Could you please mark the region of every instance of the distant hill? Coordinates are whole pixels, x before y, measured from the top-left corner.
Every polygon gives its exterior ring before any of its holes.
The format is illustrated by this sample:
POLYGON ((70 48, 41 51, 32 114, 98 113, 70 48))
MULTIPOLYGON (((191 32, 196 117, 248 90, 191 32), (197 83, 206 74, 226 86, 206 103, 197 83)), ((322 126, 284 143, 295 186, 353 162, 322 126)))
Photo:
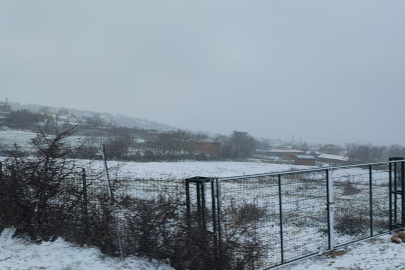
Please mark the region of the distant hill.
POLYGON ((56 114, 59 110, 67 110, 70 114, 74 114, 75 116, 80 118, 85 117, 89 117, 93 115, 98 114, 108 122, 114 122, 118 126, 133 127, 137 127, 141 129, 152 129, 166 131, 174 130, 178 130, 178 128, 174 127, 161 123, 154 122, 149 120, 145 119, 136 118, 118 114, 116 115, 110 113, 89 111, 76 109, 72 108, 58 107, 47 106, 34 104, 21 104, 13 102, 8 102, 13 110, 17 110, 26 109, 32 111, 39 111, 41 108, 46 107, 52 112, 56 114))

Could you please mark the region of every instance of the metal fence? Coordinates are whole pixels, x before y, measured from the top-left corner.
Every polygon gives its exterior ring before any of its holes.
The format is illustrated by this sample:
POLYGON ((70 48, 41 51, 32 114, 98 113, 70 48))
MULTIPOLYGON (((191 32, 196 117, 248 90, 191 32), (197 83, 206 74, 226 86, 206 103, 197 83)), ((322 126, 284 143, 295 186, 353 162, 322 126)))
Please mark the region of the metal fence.
POLYGON ((354 242, 363 240, 403 228, 405 225, 404 162, 402 158, 389 160, 389 162, 324 168, 307 170, 223 178, 215 178, 195 177, 186 179, 186 187, 188 212, 196 211, 201 214, 202 229, 211 231, 219 242, 228 229, 244 223, 258 236, 265 251, 261 259, 256 262, 256 269, 267 269, 290 263, 307 257, 325 253, 354 242))

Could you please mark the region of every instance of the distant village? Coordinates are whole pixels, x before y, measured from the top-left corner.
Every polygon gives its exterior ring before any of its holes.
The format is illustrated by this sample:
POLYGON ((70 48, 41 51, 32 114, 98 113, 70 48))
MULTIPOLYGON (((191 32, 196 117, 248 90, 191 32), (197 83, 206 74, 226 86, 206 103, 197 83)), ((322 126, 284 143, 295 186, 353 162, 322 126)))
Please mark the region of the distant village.
POLYGON ((287 145, 282 147, 269 150, 257 150, 254 156, 259 157, 261 162, 292 163, 290 164, 301 165, 314 166, 318 163, 325 163, 331 165, 346 165, 351 163, 348 157, 343 155, 331 154, 322 153, 317 147, 311 150, 303 150, 293 149, 292 146, 287 145))
POLYGON ((289 164, 313 166, 321 165, 342 165, 384 161, 393 156, 405 156, 405 148, 399 145, 383 146, 376 146, 369 144, 348 144, 344 147, 333 144, 308 144, 300 139, 298 143, 293 138, 288 141, 277 139, 262 139, 254 138, 246 132, 235 131, 229 136, 217 134, 197 133, 176 129, 163 124, 158 127, 156 123, 120 115, 102 114, 63 108, 52 108, 35 105, 30 105, 34 107, 21 106, 17 103, 9 103, 7 99, 0 102, 0 130, 12 129, 17 130, 29 130, 34 131, 35 127, 45 128, 49 126, 64 127, 68 128, 74 126, 80 127, 78 135, 88 138, 86 146, 90 156, 95 153, 100 144, 105 144, 109 146, 111 156, 116 159, 143 161, 175 160, 188 159, 214 160, 229 159, 235 160, 248 159, 255 162, 285 163, 289 164))

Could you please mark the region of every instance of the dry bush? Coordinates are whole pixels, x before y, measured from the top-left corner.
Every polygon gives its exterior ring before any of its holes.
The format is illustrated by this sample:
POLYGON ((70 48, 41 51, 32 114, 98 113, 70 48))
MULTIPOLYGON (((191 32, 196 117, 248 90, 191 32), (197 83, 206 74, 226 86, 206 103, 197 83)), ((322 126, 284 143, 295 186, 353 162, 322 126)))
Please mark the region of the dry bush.
POLYGON ((260 207, 255 203, 249 202, 245 202, 237 206, 235 202, 234 202, 230 204, 230 209, 228 209, 229 215, 229 223, 237 225, 245 224, 256 223, 262 220, 267 214, 267 209, 260 207))
POLYGON ((179 270, 226 269, 252 269, 259 260, 263 254, 263 246, 257 236, 257 231, 253 226, 246 223, 223 227, 221 240, 210 230, 201 225, 201 216, 196 211, 187 217, 185 206, 182 202, 182 198, 159 195, 155 200, 142 200, 127 198, 123 203, 126 215, 125 217, 128 230, 126 234, 124 244, 126 253, 169 261, 174 268, 179 270))
POLYGON ((343 176, 346 178, 344 182, 343 180, 342 186, 343 184, 343 191, 342 195, 344 196, 355 195, 361 193, 361 189, 359 188, 358 187, 361 182, 361 180, 356 180, 354 176, 350 175, 343 176))
POLYGON ((16 234, 24 234, 29 236, 34 239, 52 240, 59 236, 62 236, 66 234, 65 228, 72 227, 77 220, 71 217, 77 216, 80 210, 81 192, 76 184, 72 181, 71 177, 76 171, 75 164, 69 161, 64 157, 72 150, 65 146, 65 139, 73 133, 73 128, 50 138, 42 132, 38 133, 37 137, 32 141, 37 150, 37 157, 33 158, 18 156, 8 159, 4 162, 5 172, 3 176, 0 200, 0 207, 3 214, 2 222, 2 226, 12 226, 16 228, 16 234))
POLYGON ((334 228, 339 232, 343 234, 354 235, 361 234, 365 230, 369 228, 370 221, 369 216, 369 211, 366 206, 361 208, 357 207, 353 207, 351 199, 346 203, 341 205, 337 205, 337 207, 334 212, 334 228))
POLYGON ((110 200, 106 194, 98 194, 91 197, 88 205, 87 212, 88 210, 86 223, 83 223, 82 232, 82 239, 75 240, 77 242, 86 244, 90 246, 96 246, 100 248, 100 251, 111 256, 116 256, 120 255, 118 233, 123 233, 118 231, 117 224, 117 218, 114 214, 110 200))

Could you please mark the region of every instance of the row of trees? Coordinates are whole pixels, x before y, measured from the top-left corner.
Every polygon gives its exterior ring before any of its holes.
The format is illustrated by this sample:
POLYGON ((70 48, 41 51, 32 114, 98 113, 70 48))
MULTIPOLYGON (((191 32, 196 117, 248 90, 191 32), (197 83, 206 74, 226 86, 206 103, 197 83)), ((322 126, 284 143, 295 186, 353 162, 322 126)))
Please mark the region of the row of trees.
MULTIPOLYGON (((265 147, 266 143, 258 141, 246 132, 235 131, 229 136, 218 135, 216 139, 221 145, 220 155, 208 155, 199 153, 193 146, 195 143, 210 139, 208 135, 204 134, 196 134, 182 130, 167 132, 148 131, 135 128, 117 127, 112 123, 108 123, 98 115, 94 114, 95 115, 83 117, 80 121, 82 124, 80 133, 86 137, 83 143, 83 149, 82 153, 83 157, 93 157, 99 150, 101 144, 105 144, 109 152, 109 156, 116 159, 130 159, 150 161, 151 160, 170 160, 186 158, 210 159, 214 158, 239 159, 244 159, 249 157, 253 154, 257 147, 265 147)), ((18 129, 37 130, 39 125, 43 130, 51 133, 60 128, 59 117, 68 115, 68 111, 63 109, 54 114, 47 107, 43 107, 37 112, 25 110, 10 111, 2 123, 11 128, 18 129)), ((69 127, 68 122, 65 127, 69 127)))
POLYGON ((394 144, 390 146, 380 146, 374 145, 370 143, 366 144, 356 143, 350 143, 342 147, 338 145, 333 144, 329 144, 321 145, 318 149, 323 153, 337 155, 342 154, 346 155, 349 159, 350 162, 357 163, 368 163, 386 161, 391 157, 405 157, 405 147, 397 144, 394 144))
POLYGON ((108 156, 114 159, 118 159, 142 161, 176 160, 185 159, 219 159, 223 158, 228 159, 244 159, 250 157, 256 149, 258 143, 252 136, 245 132, 234 131, 230 137, 223 136, 219 139, 213 140, 208 135, 202 134, 195 134, 181 130, 171 132, 155 133, 149 134, 147 140, 139 138, 139 133, 143 131, 133 128, 117 127, 113 127, 106 130, 99 131, 93 130, 87 131, 86 139, 83 145, 83 153, 89 157, 96 154, 101 144, 105 144, 108 156), (196 148, 196 144, 206 142, 214 144, 218 149, 218 154, 205 154, 196 148))
POLYGON ((5 117, 4 122, 5 125, 11 128, 20 129, 31 129, 35 127, 40 123, 45 121, 45 116, 40 113, 28 111, 30 110, 25 110, 12 111, 5 117))
POLYGON ((355 162, 368 163, 386 161, 391 157, 405 157, 405 147, 395 144, 388 147, 384 146, 377 146, 370 144, 347 144, 347 153, 349 160, 355 162))
POLYGON ((43 107, 37 112, 25 109, 19 110, 9 110, 5 116, 5 117, 2 123, 11 128, 35 130, 38 125, 45 126, 77 125, 77 124, 94 128, 110 127, 115 125, 110 121, 104 119, 98 114, 94 114, 90 116, 86 116, 79 118, 72 114, 69 115, 69 111, 66 109, 62 109, 55 113, 51 112, 48 107, 43 107), (65 121, 67 117, 73 120, 74 124, 69 121, 65 121))

